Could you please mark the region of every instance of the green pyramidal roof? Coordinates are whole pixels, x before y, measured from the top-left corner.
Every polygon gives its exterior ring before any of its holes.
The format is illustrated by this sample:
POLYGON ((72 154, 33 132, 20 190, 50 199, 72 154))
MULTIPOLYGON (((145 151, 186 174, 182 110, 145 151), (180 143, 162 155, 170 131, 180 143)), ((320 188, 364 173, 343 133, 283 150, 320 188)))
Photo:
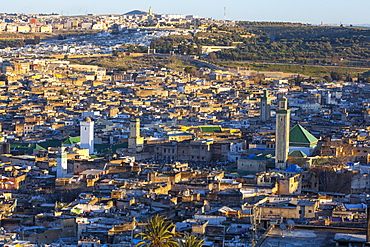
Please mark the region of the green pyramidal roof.
POLYGON ((41 150, 46 150, 46 149, 39 145, 40 144, 35 144, 34 149, 41 150))
POLYGON ((289 155, 289 157, 291 157, 304 158, 308 156, 303 152, 299 150, 296 150, 292 151, 289 155))
POLYGON ((31 144, 27 147, 29 148, 25 150, 25 154, 26 153, 32 154, 35 149, 38 150, 47 150, 38 144, 31 144))
POLYGON ((68 145, 75 144, 80 142, 80 136, 74 137, 68 136, 68 137, 62 140, 62 144, 64 144, 68 145))
POLYGON ((301 126, 302 125, 297 124, 290 130, 290 134, 289 141, 291 143, 310 144, 316 143, 318 140, 318 139, 314 137, 314 136, 301 126))

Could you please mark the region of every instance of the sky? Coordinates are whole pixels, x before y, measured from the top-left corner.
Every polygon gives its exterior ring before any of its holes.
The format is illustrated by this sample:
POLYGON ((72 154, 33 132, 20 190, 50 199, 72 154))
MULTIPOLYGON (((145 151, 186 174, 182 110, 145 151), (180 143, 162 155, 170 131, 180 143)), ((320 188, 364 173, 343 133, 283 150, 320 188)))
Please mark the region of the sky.
POLYGON ((0 0, 5 2, 1 6, 0 13, 57 13, 66 15, 93 14, 122 14, 135 9, 147 11, 151 5, 153 9, 153 13, 164 14, 190 14, 218 19, 224 19, 224 9, 226 6, 226 19, 231 20, 270 21, 282 21, 318 24, 322 22, 325 24, 370 24, 370 16, 368 13, 370 9, 370 0, 264 0, 185 0, 181 1, 175 0, 136 0, 132 1, 124 0, 9 0, 0 0))

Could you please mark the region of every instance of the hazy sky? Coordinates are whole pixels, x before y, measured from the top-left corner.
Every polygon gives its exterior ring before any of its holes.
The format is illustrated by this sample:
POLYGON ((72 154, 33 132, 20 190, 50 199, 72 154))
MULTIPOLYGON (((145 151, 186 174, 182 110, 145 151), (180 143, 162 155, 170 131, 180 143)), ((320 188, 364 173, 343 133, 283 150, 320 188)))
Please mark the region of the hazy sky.
POLYGON ((203 17, 212 17, 218 19, 223 19, 224 11, 224 7, 226 7, 226 17, 231 20, 272 21, 295 21, 305 23, 319 24, 321 21, 325 23, 364 24, 370 24, 370 0, 261 0, 185 0, 181 1, 175 0, 135 0, 131 1, 125 0, 1 0, 0 2, 5 2, 1 6, 0 12, 17 13, 50 13, 52 12, 67 15, 72 15, 89 13, 94 14, 122 14, 131 10, 137 9, 147 11, 151 5, 154 13, 169 14, 194 14, 203 17))

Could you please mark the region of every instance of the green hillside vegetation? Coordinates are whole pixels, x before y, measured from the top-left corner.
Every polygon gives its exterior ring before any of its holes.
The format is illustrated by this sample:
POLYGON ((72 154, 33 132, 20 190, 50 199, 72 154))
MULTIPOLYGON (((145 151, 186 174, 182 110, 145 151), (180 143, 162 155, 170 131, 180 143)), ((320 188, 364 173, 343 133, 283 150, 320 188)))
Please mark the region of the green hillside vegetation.
POLYGON ((95 30, 59 30, 52 33, 29 33, 7 32, 0 32, 0 49, 3 49, 7 47, 19 47, 30 44, 32 45, 41 43, 40 41, 48 39, 63 39, 69 36, 76 36, 80 35, 93 34, 101 31, 95 30))
POLYGON ((262 71, 279 71, 289 73, 293 73, 305 75, 315 77, 323 77, 328 75, 333 72, 339 73, 344 77, 348 76, 351 77, 357 76, 359 75, 365 78, 370 77, 370 69, 368 68, 347 67, 333 66, 308 65, 292 64, 285 64, 263 63, 256 63, 233 61, 223 61, 214 61, 213 63, 224 67, 237 68, 247 68, 251 70, 262 71))
POLYGON ((228 26, 211 26, 204 32, 200 32, 186 36, 169 36, 156 39, 151 43, 151 47, 156 49, 159 52, 167 53, 173 51, 178 54, 199 55, 202 46, 235 46, 235 49, 226 49, 209 54, 208 58, 212 60, 226 60, 255 62, 282 63, 293 63, 303 65, 329 65, 355 67, 368 67, 370 60, 370 29, 366 28, 335 26, 315 26, 297 23, 267 22, 238 22, 236 26, 232 27, 228 26))
POLYGON ((272 23, 269 25, 261 23, 241 22, 237 24, 242 26, 252 33, 256 35, 236 49, 230 50, 223 50, 216 53, 218 59, 278 62, 282 63, 293 62, 301 64, 330 65, 355 66, 367 66, 370 60, 370 30, 350 27, 324 26, 315 26, 299 24, 292 24, 272 23))
POLYGON ((186 68, 193 68, 194 66, 188 62, 180 60, 175 58, 169 57, 162 57, 149 56, 145 56, 137 57, 126 56, 120 57, 110 56, 112 57, 90 58, 77 58, 67 59, 74 63, 80 64, 95 65, 106 68, 109 70, 118 70, 125 71, 131 69, 136 69, 152 67, 168 68, 179 71, 183 72, 186 68))
MULTIPOLYGON (((40 43, 41 37, 39 34, 31 33, 12 33, 0 32, 0 49, 3 49, 7 47, 18 47, 30 44, 32 45, 40 43)), ((43 38, 50 37, 50 36, 46 35, 42 35, 43 38)))

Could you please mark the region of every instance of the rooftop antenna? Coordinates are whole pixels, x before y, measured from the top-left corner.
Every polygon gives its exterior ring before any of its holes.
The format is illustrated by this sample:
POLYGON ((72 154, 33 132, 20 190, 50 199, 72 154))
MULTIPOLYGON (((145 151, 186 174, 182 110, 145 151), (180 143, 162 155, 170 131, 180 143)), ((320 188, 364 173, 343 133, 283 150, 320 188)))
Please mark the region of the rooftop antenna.
POLYGON ((226 20, 226 7, 224 7, 224 23, 226 20))

